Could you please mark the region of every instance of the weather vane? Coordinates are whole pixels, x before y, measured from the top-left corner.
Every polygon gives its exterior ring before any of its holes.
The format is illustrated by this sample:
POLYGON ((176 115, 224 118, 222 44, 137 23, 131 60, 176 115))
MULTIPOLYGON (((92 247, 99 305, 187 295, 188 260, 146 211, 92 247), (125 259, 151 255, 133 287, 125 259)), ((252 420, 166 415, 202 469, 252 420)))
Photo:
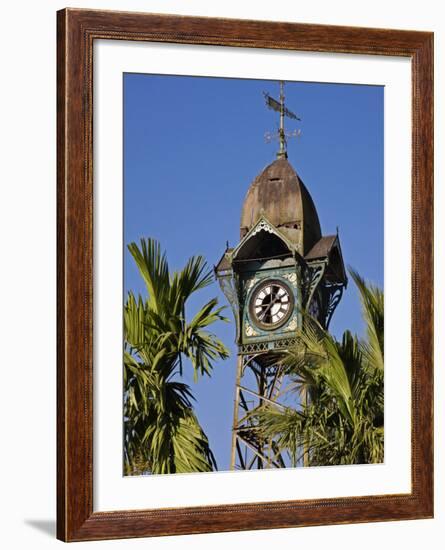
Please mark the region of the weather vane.
POLYGON ((286 132, 284 126, 284 120, 285 116, 291 119, 302 121, 293 112, 286 108, 285 104, 284 87, 284 81, 280 81, 280 100, 278 101, 273 98, 267 93, 263 92, 266 102, 267 107, 280 113, 280 126, 277 132, 265 132, 265 141, 268 143, 274 139, 278 139, 280 143, 280 148, 276 158, 287 158, 287 139, 293 137, 297 137, 301 134, 301 130, 294 130, 290 132, 286 132))

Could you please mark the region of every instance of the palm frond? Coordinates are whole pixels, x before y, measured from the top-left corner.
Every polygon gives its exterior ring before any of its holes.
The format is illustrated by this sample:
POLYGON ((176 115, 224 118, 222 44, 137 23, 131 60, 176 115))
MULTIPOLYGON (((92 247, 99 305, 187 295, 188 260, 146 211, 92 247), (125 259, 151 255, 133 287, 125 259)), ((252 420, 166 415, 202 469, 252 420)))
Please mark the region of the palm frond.
POLYGON ((164 302, 169 288, 169 283, 170 279, 168 265, 165 253, 162 253, 160 245, 158 241, 150 239, 141 239, 140 244, 140 249, 135 242, 129 244, 128 248, 134 259, 146 286, 148 295, 147 304, 153 311, 158 311, 164 302))
POLYGON ((363 316, 366 324, 367 336, 367 340, 363 347, 363 351, 368 361, 374 368, 380 368, 383 372, 384 364, 384 296, 382 291, 373 285, 367 284, 365 281, 357 272, 350 268, 349 271, 359 291, 363 316))
POLYGON ((190 258, 185 267, 171 276, 165 254, 161 250, 159 243, 150 239, 141 240, 140 248, 133 242, 128 247, 138 267, 147 289, 146 300, 129 293, 124 309, 124 383, 125 470, 129 473, 166 473, 200 471, 209 471, 216 468, 216 462, 210 448, 208 440, 193 411, 194 398, 190 387, 176 378, 182 376, 184 356, 190 360, 196 382, 199 374, 211 374, 214 362, 228 357, 229 351, 218 338, 205 329, 214 323, 227 320, 222 314, 223 308, 217 308, 217 299, 212 299, 203 306, 188 324, 186 317, 186 303, 190 295, 208 285, 213 278, 203 258, 199 256, 190 258))
POLYGON ((384 328, 383 291, 368 284, 355 272, 351 271, 352 276, 358 287, 362 304, 363 316, 367 327, 366 338, 363 342, 348 331, 344 333, 341 342, 337 342, 318 322, 303 312, 303 327, 296 335, 296 343, 286 353, 282 361, 287 373, 300 390, 300 398, 294 407, 279 408, 271 405, 260 407, 251 414, 262 437, 274 440, 279 447, 289 453, 292 465, 297 465, 306 454, 310 465, 375 463, 383 461, 384 445, 383 371, 383 332, 384 328), (307 401, 301 399, 301 394, 310 396, 307 401))

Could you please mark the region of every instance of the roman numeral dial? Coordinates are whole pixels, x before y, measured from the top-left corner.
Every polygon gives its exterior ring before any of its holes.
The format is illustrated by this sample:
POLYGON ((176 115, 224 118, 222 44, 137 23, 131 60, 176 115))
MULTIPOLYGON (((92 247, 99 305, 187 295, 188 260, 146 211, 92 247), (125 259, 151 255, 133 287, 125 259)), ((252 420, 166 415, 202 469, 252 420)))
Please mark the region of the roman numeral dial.
POLYGON ((272 330, 281 326, 288 320, 293 310, 294 304, 293 294, 289 287, 283 282, 275 279, 273 280, 267 280, 258 286, 251 296, 249 307, 251 317, 255 324, 261 328, 268 330, 272 330))

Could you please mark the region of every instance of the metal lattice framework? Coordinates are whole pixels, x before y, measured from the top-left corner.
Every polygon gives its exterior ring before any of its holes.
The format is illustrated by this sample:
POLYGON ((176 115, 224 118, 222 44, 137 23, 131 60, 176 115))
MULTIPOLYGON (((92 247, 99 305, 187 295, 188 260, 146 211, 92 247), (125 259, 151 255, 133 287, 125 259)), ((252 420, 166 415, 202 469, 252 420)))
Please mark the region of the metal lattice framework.
POLYGON ((238 348, 238 353, 241 355, 252 355, 252 354, 270 351, 284 350, 288 348, 296 342, 296 338, 286 338, 284 339, 280 339, 270 342, 259 342, 240 345, 238 348))
MULTIPOLYGON (((238 360, 234 403, 231 460, 231 469, 243 470, 286 467, 286 459, 276 441, 263 438, 258 427, 255 412, 265 405, 281 408, 285 407, 284 400, 290 386, 280 362, 283 353, 296 343, 296 335, 278 338, 271 337, 266 340, 241 343, 240 336, 240 310, 247 299, 247 289, 240 286, 236 274, 231 270, 226 270, 217 277, 222 289, 231 305, 236 322, 238 347, 238 360)), ((326 270, 326 262, 322 261, 305 266, 302 288, 303 302, 307 308, 315 299, 320 307, 317 317, 322 326, 328 328, 332 316, 341 298, 346 283, 328 281, 325 276, 326 270)), ((304 452, 301 459, 304 461, 304 452)))
POLYGON ((285 376, 283 368, 279 363, 279 355, 268 352, 238 355, 238 360, 234 407, 234 417, 232 437, 231 469, 239 469, 243 470, 286 467, 285 461, 277 444, 273 439, 266 440, 260 434, 255 417, 255 411, 266 404, 281 408, 280 398, 284 392, 285 376))

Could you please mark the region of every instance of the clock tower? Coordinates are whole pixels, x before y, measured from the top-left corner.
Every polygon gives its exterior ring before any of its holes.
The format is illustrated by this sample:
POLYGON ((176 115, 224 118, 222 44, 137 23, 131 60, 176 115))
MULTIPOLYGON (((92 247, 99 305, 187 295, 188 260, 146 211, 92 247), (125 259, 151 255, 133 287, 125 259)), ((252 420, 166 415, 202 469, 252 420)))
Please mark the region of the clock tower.
POLYGON ((281 84, 280 102, 266 95, 266 105, 280 113, 280 128, 278 132, 280 147, 276 160, 266 167, 252 182, 247 192, 241 212, 240 241, 235 248, 227 248, 215 269, 216 276, 232 308, 235 317, 238 354, 232 439, 231 469, 249 469, 286 466, 285 460, 275 442, 261 440, 250 413, 266 403, 282 408, 285 397, 285 376, 279 360, 280 354, 295 342, 296 333, 302 327, 304 311, 309 312, 326 330, 347 282, 338 233, 323 237, 316 208, 308 190, 287 158, 286 137, 293 135, 284 132, 284 117, 297 118, 284 104, 283 82, 281 84))

